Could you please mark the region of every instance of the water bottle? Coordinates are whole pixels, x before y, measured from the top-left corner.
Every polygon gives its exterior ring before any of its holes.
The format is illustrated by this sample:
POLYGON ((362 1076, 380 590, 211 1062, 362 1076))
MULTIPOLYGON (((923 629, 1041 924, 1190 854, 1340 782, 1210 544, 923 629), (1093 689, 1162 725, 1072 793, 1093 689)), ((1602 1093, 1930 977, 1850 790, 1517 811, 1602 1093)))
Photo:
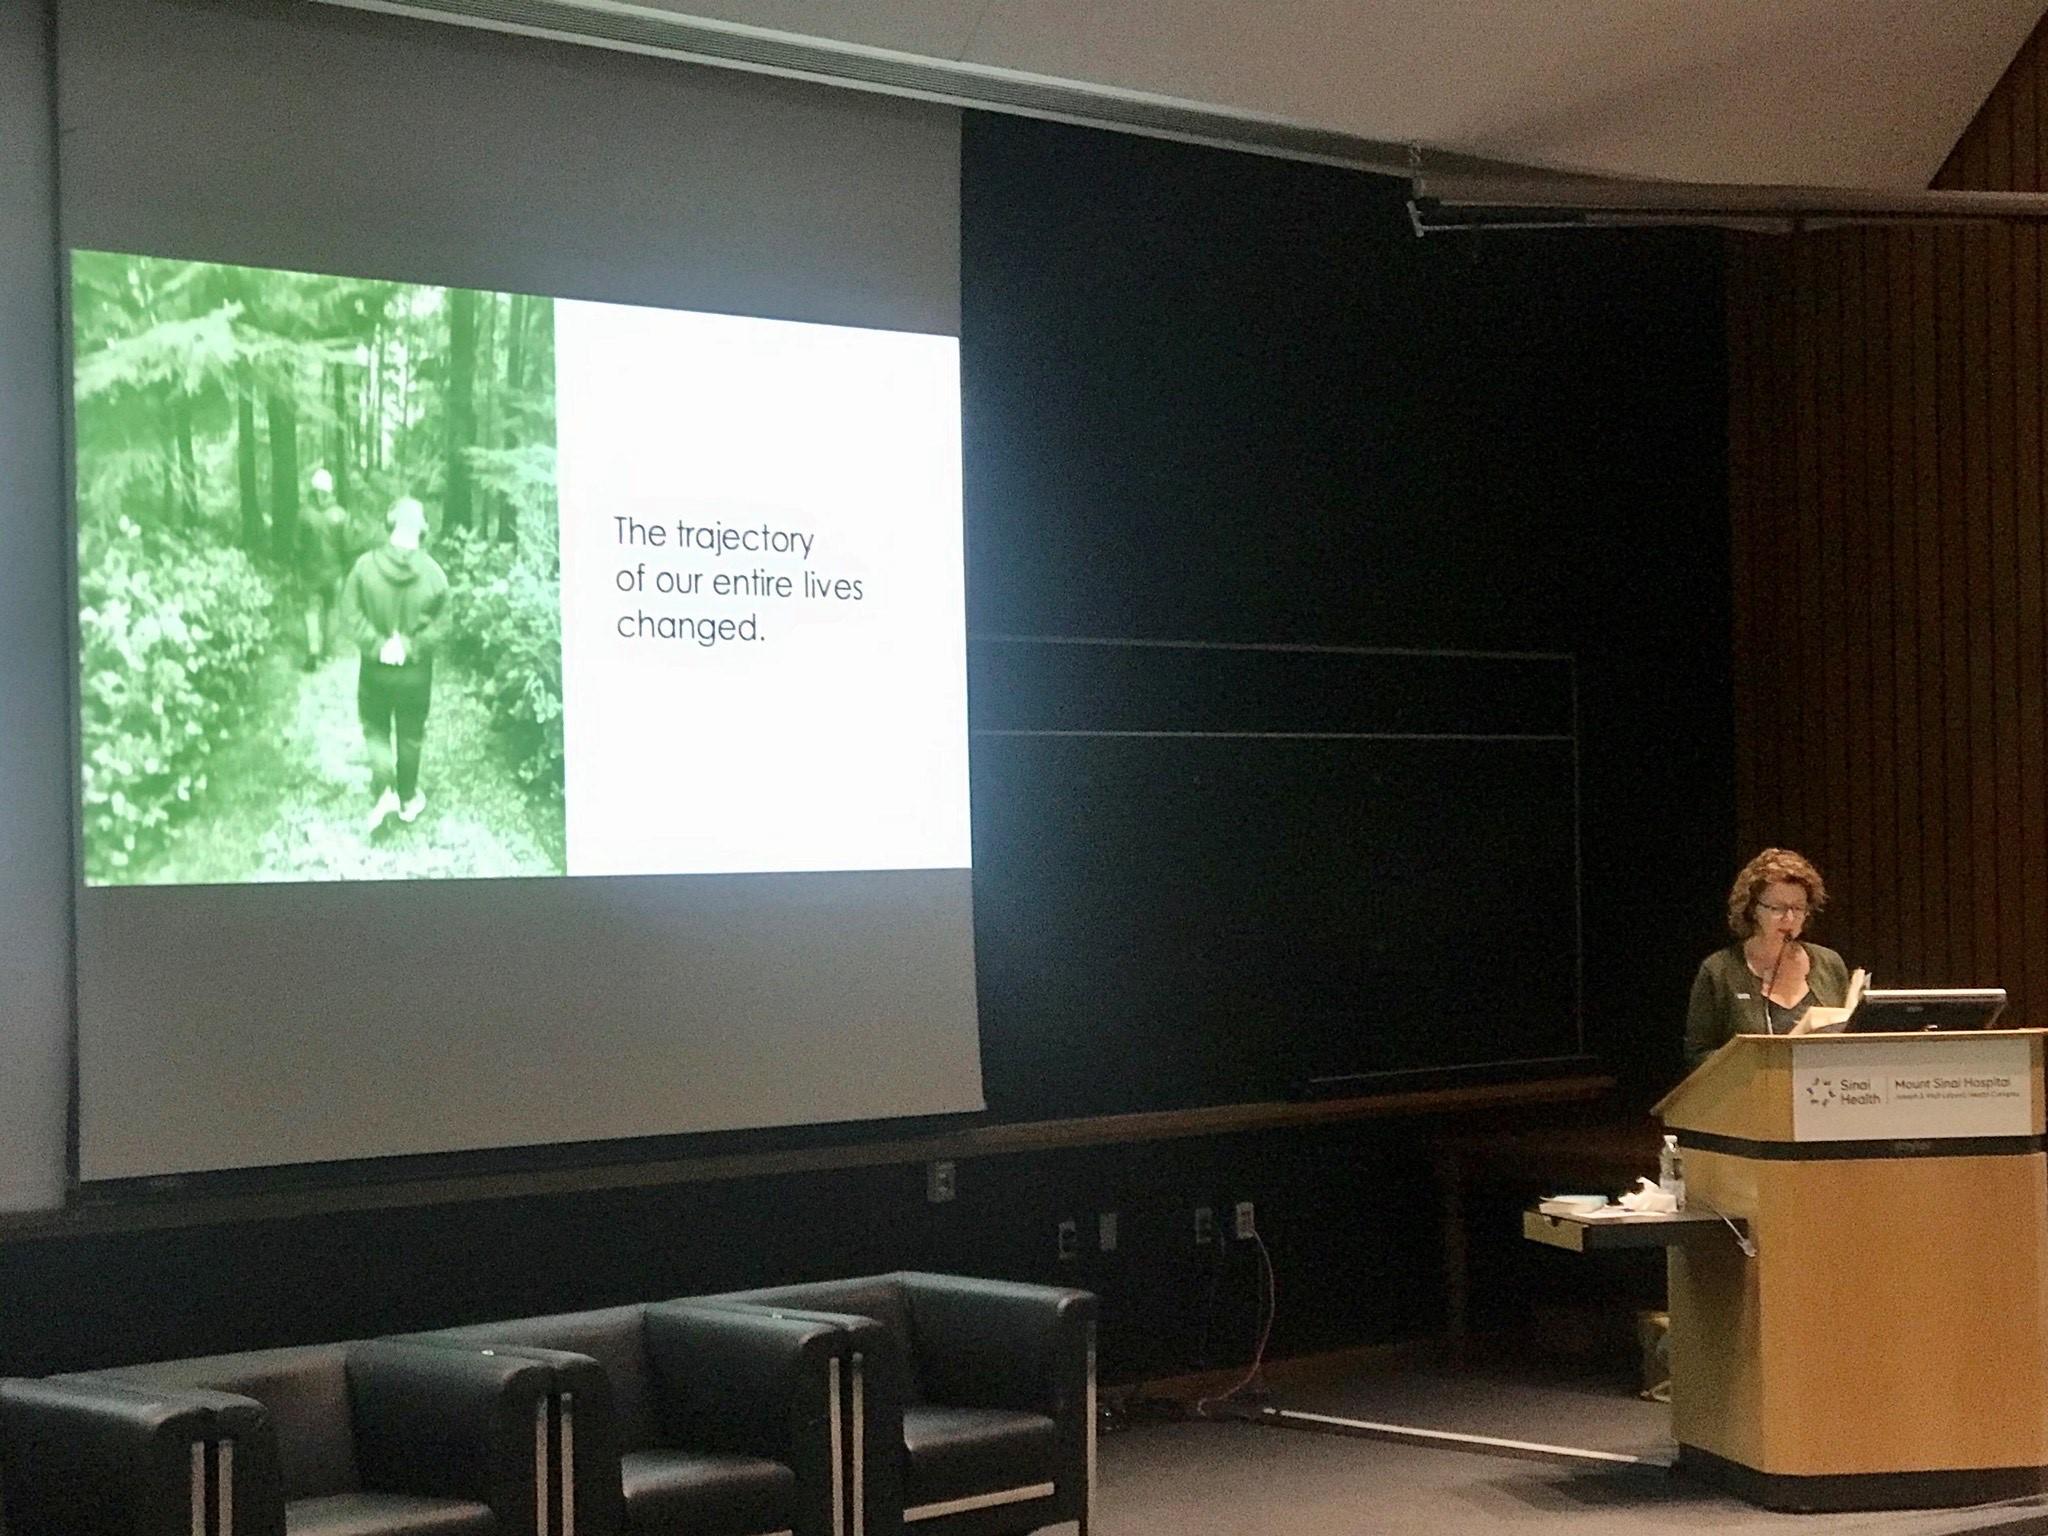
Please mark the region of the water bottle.
POLYGON ((1659 1187, 1674 1198, 1678 1210, 1683 1211, 1686 1203, 1683 1158, 1675 1134, 1666 1134, 1663 1139, 1659 1155, 1659 1187))

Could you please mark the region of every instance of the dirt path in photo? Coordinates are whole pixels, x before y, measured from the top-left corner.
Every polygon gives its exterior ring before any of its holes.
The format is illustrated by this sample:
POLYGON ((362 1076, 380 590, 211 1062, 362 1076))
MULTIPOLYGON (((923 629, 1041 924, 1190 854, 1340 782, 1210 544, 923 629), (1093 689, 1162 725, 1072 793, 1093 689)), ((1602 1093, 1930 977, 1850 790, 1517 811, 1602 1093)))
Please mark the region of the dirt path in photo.
POLYGON ((204 797, 155 858, 135 868, 134 883, 210 883, 499 877, 564 873, 561 819, 538 812, 503 762, 475 678, 453 666, 437 665, 419 782, 427 807, 412 825, 393 816, 371 831, 370 769, 355 706, 358 663, 352 655, 330 657, 316 671, 304 672, 290 646, 281 644, 269 652, 252 681, 253 703, 209 759, 204 797))

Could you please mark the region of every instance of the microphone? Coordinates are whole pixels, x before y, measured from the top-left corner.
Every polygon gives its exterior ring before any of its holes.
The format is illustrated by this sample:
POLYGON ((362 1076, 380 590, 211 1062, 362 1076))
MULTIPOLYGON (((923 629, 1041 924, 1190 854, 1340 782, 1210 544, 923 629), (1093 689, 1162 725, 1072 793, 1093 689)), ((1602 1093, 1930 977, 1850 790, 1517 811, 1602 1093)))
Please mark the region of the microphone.
POLYGON ((1772 966, 1769 977, 1764 980, 1762 999, 1767 1035, 1775 1036, 1774 1022, 1771 1011, 1773 1000, 1771 994, 1791 940, 1788 936, 1781 939, 1778 954, 1772 966))

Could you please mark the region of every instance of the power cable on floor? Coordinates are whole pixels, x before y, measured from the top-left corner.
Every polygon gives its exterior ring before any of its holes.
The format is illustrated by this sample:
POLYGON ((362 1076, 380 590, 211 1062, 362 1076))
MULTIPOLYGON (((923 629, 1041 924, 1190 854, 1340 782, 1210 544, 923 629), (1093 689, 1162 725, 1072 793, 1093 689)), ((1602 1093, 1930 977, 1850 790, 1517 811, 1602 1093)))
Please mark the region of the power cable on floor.
POLYGON ((1260 1300, 1261 1322, 1252 1360, 1244 1376, 1224 1392, 1198 1400, 1194 1409, 1195 1417, 1207 1417, 1211 1406, 1228 1402, 1250 1387, 1260 1376, 1277 1312, 1277 1283, 1270 1253, 1261 1235, 1254 1231, 1251 1239, 1257 1246, 1260 1263, 1260 1300))

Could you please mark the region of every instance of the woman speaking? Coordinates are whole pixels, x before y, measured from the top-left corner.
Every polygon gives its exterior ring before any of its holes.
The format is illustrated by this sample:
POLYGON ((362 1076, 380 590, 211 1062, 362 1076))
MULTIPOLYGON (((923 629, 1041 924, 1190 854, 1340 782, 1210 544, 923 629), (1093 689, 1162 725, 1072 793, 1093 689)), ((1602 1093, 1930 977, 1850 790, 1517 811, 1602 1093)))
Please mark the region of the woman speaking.
POLYGON ((1691 988, 1684 1047, 1688 1069, 1694 1067, 1736 1033, 1791 1033, 1812 1006, 1839 1007, 1845 1002, 1849 974, 1839 953, 1801 938, 1806 922, 1825 905, 1826 893, 1820 874, 1807 859, 1788 849, 1766 848, 1738 873, 1728 897, 1727 922, 1736 942, 1706 957, 1691 988))

